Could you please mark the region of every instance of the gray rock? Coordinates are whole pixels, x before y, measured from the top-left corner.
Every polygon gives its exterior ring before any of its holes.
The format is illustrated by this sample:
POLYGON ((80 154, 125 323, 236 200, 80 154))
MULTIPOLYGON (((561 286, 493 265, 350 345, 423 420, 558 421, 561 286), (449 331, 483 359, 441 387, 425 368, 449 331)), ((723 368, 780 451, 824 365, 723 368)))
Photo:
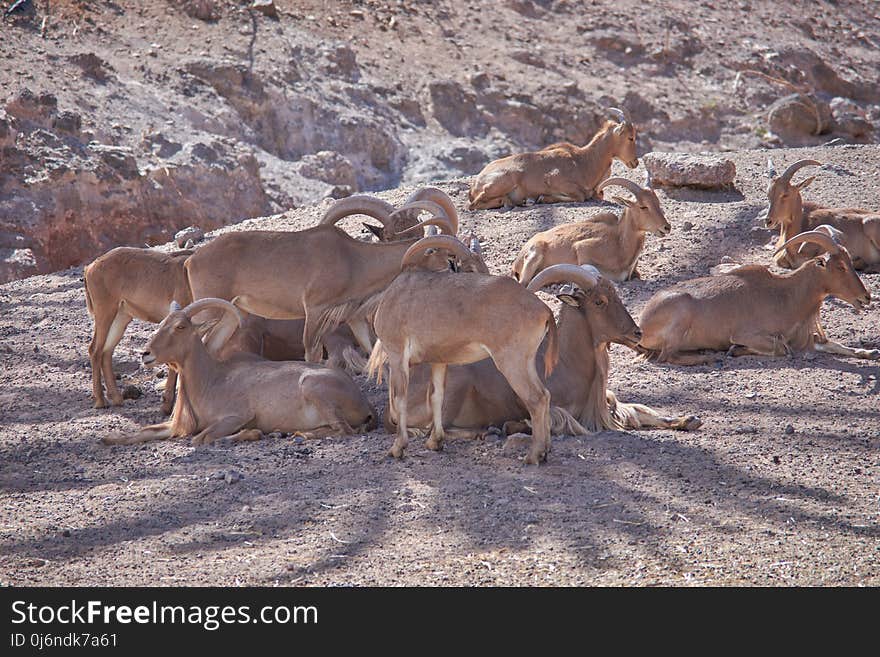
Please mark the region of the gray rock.
POLYGON ((191 226, 177 232, 174 236, 174 240, 178 248, 188 248, 186 245, 188 241, 197 242, 204 240, 204 231, 197 226, 191 226))
POLYGON ((713 189, 731 187, 737 171, 734 162, 730 159, 715 155, 652 152, 642 157, 644 165, 651 174, 654 185, 679 187, 683 186, 713 189))

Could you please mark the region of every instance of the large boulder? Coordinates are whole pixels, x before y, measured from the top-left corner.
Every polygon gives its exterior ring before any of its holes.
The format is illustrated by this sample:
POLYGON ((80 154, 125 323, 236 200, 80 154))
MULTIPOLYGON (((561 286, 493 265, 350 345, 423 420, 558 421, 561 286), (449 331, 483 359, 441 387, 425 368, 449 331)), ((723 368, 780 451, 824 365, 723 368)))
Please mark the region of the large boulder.
POLYGON ((691 187, 710 189, 720 189, 732 186, 737 171, 733 160, 716 155, 681 153, 667 153, 655 152, 646 154, 642 159, 645 166, 651 175, 653 184, 662 186, 691 187))
POLYGON ((792 94, 779 99, 771 105, 768 111, 768 122, 771 130, 781 138, 784 142, 797 145, 809 142, 808 138, 829 132, 832 126, 832 115, 829 105, 823 100, 812 94, 792 94))

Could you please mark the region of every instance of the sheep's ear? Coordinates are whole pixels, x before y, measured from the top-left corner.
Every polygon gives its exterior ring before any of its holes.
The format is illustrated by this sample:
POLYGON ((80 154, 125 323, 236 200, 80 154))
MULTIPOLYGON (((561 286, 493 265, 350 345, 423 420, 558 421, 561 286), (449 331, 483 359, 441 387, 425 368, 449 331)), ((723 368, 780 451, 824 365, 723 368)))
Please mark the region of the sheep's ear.
POLYGON ((181 305, 180 307, 179 303, 174 300, 173 299, 169 307, 169 314, 181 310, 181 305))
POLYGON ((625 125, 622 123, 618 123, 613 130, 614 134, 620 136, 618 135, 624 134, 623 133, 625 129, 625 125))
POLYGON ((799 190, 803 189, 810 185, 816 178, 814 175, 805 179, 799 183, 794 186, 799 190))
POLYGON ((372 225, 367 223, 363 223, 362 225, 381 241, 384 235, 384 227, 372 225))
POLYGON ((580 304, 577 299, 573 296, 569 294, 559 294, 555 297, 562 302, 570 306, 575 307, 580 307, 580 304))
POLYGON ((611 201, 618 203, 627 207, 633 207, 635 204, 635 202, 625 198, 615 195, 611 197, 611 201))

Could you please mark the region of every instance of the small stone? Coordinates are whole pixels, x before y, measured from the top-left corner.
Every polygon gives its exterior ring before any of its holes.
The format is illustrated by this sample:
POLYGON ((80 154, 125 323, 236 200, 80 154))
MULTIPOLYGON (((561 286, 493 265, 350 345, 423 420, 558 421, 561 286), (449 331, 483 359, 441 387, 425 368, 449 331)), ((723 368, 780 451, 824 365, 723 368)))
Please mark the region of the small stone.
POLYGON ((250 7, 255 10, 258 11, 271 18, 278 19, 278 12, 273 0, 254 0, 250 7))
POLYGON ((62 536, 66 538, 71 536, 71 531, 68 529, 66 529, 62 531, 62 536))
POLYGON ((692 230, 693 228, 693 223, 689 221, 685 221, 682 225, 682 231, 684 232, 688 232, 692 230))
POLYGON ((122 393, 123 399, 131 399, 133 400, 141 398, 143 394, 142 390, 138 387, 132 384, 130 384, 125 386, 122 393))
POLYGON ((789 424, 787 424, 784 429, 784 433, 787 435, 792 435, 795 431, 793 425, 789 424))
POLYGON ((244 478, 243 474, 235 470, 230 470, 225 473, 224 479, 228 485, 239 481, 244 478))
POLYGON ((191 226, 177 232, 174 236, 174 240, 178 247, 179 248, 185 248, 186 243, 189 241, 198 242, 204 239, 204 231, 197 226, 191 226))

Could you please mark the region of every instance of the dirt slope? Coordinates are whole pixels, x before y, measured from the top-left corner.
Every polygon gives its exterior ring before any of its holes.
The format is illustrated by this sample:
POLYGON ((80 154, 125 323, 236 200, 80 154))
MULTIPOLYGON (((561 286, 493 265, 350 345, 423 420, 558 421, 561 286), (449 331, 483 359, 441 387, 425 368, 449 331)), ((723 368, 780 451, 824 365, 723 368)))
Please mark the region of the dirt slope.
MULTIPOLYGON (((725 360, 719 367, 680 368, 636 362, 626 349, 613 348, 611 385, 621 399, 644 402, 670 412, 698 412, 706 422, 699 432, 611 432, 555 439, 548 465, 526 468, 497 441, 451 442, 444 453, 432 453, 414 441, 404 462, 393 462, 384 457, 392 439, 381 433, 297 443, 287 440, 195 449, 184 441, 112 449, 97 442, 104 433, 159 420, 155 378, 140 369, 138 355, 152 327, 133 325, 115 353, 124 382, 138 383, 146 395, 115 410, 92 410, 86 350, 91 330, 78 268, 0 286, 0 582, 6 584, 366 585, 569 584, 632 585, 671 584, 880 585, 877 503, 880 370, 875 362, 842 360, 833 357, 725 360)), ((767 262, 770 236, 754 219, 765 202, 764 152, 731 153, 738 167, 737 190, 726 193, 671 191, 659 195, 674 232, 666 238, 649 237, 640 269, 644 278, 619 287, 635 318, 653 292, 683 278, 703 275, 725 254, 744 262, 767 262)), ((809 156, 827 162, 807 196, 827 204, 876 206, 880 184, 880 147, 868 146, 779 151, 776 166, 809 156)), ((473 221, 493 271, 504 274, 519 248, 534 231, 587 215, 597 203, 465 213, 463 226, 473 221)), ((822 313, 829 336, 852 345, 879 348, 877 308, 857 315, 840 302, 828 301, 822 313)), ((302 228, 315 222, 324 204, 228 228, 302 228)), ((466 180, 441 184, 464 207, 466 180)), ((876 298, 880 291, 880 274, 863 276, 876 298)), ((378 406, 386 392, 362 380, 378 406)), ((379 195, 399 203, 407 188, 379 195)))
POLYGON ((565 139, 584 144, 613 106, 628 108, 640 130, 639 150, 721 150, 823 143, 835 138, 857 143, 875 143, 880 135, 880 14, 871 0, 719 3, 539 0, 506 0, 491 3, 403 0, 276 1, 276 18, 250 9, 245 0, 187 0, 129 1, 32 0, 0 23, 0 282, 80 264, 116 245, 160 244, 191 223, 210 228, 334 196, 472 174, 493 158, 565 139))

